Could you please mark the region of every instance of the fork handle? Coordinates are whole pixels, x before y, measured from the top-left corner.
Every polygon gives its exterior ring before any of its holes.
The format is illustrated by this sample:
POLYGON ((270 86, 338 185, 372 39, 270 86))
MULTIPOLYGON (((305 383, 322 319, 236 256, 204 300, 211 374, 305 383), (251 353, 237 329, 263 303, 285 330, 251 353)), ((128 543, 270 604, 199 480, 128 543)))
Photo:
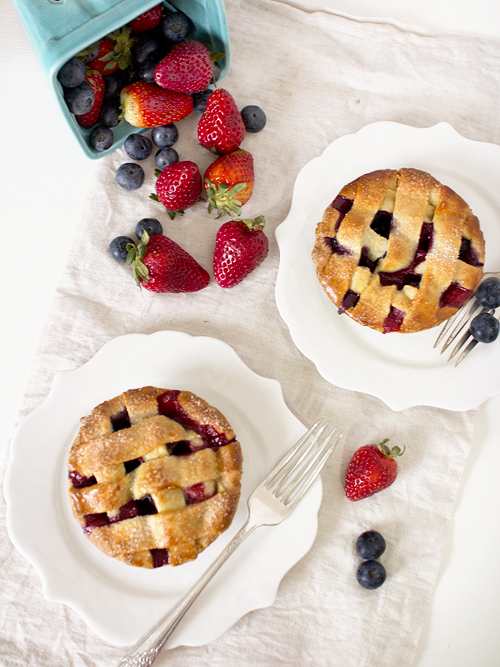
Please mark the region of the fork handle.
POLYGON ((250 522, 248 517, 245 523, 223 550, 192 587, 174 606, 171 610, 164 615, 157 624, 142 637, 119 663, 119 667, 150 667, 179 623, 209 582, 229 557, 244 540, 258 525, 250 522))

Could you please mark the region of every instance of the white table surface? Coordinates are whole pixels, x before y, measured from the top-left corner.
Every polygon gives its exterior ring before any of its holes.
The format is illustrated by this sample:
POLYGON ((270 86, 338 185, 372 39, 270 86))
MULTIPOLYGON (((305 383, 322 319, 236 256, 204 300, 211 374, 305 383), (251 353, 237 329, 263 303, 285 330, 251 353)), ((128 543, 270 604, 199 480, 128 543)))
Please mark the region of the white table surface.
MULTIPOLYGON (((2 374, 0 401, 0 419, 5 429, 0 440, 0 458, 5 455, 13 423, 51 298, 81 212, 82 201, 96 163, 86 158, 64 123, 26 38, 16 13, 9 0, 0 1, 0 76, 3 101, 0 110, 2 134, 1 175, 3 236, 2 273, 0 300, 4 321, 1 331, 0 359, 2 374)), ((500 451, 497 434, 500 430, 500 397, 495 397, 480 408, 473 447, 465 473, 433 603, 428 615, 415 667, 497 667, 500 663, 500 572, 496 564, 500 548, 500 489, 497 472, 500 467, 500 451)), ((464 3, 453 3, 449 0, 422 0, 417 4, 391 0, 317 0, 303 0, 289 3, 307 9, 324 9, 361 20, 368 18, 408 26, 417 31, 450 30, 500 38, 500 5, 486 0, 476 0, 473 11, 464 3)))

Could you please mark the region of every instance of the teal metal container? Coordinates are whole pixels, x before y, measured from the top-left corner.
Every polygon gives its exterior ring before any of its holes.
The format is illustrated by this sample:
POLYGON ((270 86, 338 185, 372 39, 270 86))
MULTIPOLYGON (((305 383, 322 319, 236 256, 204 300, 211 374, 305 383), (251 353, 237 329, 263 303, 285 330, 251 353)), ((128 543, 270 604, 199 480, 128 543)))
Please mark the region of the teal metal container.
MULTIPOLYGON (((64 117, 87 156, 93 159, 101 157, 121 145, 130 134, 144 131, 123 121, 113 129, 115 140, 109 151, 97 152, 88 145, 89 129, 82 128, 67 108, 62 87, 57 79, 57 74, 62 65, 85 48, 159 3, 159 0, 13 0, 27 36, 52 89, 64 117)), ((221 78, 228 72, 230 64, 230 44, 224 4, 223 0, 171 0, 163 3, 168 10, 180 10, 191 19, 195 27, 194 32, 189 37, 204 42, 209 42, 213 51, 225 52, 225 59, 221 61, 221 78)))

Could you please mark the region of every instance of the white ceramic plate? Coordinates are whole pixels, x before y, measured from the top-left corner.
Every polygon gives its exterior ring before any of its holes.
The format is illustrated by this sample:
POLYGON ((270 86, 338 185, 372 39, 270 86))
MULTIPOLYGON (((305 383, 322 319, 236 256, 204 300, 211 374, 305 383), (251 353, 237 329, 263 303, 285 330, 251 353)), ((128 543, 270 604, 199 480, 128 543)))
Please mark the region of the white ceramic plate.
MULTIPOLYGON (((254 374, 224 342, 205 337, 192 337, 181 332, 163 331, 150 335, 134 334, 116 338, 104 346, 88 363, 77 369, 56 374, 51 392, 45 402, 24 420, 14 435, 5 485, 8 513, 8 530, 14 544, 39 571, 46 599, 70 605, 104 640, 120 645, 134 644, 177 600, 196 580, 244 522, 247 497, 272 466, 306 430, 285 405, 279 382, 254 374), (194 561, 177 568, 145 570, 128 566, 104 555, 89 542, 72 516, 67 497, 67 452, 78 430, 80 417, 89 413, 94 406, 128 389, 146 385, 191 390, 221 410, 233 427, 242 446, 244 461, 241 501, 231 527, 194 561)), ((317 515, 322 493, 319 479, 291 516, 278 526, 261 528, 251 535, 229 560, 197 601, 173 636, 168 646, 200 645, 213 641, 249 611, 273 604, 281 577, 310 549, 317 531, 317 515)))
POLYGON ((344 315, 340 316, 318 282, 311 257, 316 225, 321 219, 324 210, 344 185, 364 173, 383 168, 415 167, 429 172, 464 198, 478 217, 486 240, 486 271, 500 270, 500 190, 498 184, 500 169, 500 146, 467 140, 445 122, 422 130, 389 121, 368 125, 355 134, 343 136, 334 142, 317 158, 308 163, 300 172, 296 180, 290 213, 275 233, 280 250, 280 263, 276 286, 276 300, 279 311, 289 328, 293 340, 302 353, 314 362, 321 375, 332 384, 377 396, 393 409, 398 410, 417 405, 427 405, 456 410, 471 409, 500 392, 500 342, 478 346, 456 369, 433 346, 440 328, 414 334, 382 334, 361 326, 344 315))

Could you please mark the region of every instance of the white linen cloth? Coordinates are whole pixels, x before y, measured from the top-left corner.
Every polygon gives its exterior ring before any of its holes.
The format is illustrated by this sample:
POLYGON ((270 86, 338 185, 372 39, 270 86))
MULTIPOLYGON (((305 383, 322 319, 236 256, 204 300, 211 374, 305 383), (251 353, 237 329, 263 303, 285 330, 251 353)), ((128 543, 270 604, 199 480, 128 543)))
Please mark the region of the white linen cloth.
MULTIPOLYGON (((471 445, 475 412, 458 413, 421 406, 395 413, 376 398, 329 385, 295 347, 274 303, 274 284, 280 257, 273 232, 289 211, 293 185, 299 170, 335 139, 375 121, 388 120, 424 128, 444 120, 469 139, 500 143, 497 103, 500 91, 500 44, 491 40, 445 34, 423 36, 385 25, 360 23, 319 12, 308 13, 271 0, 226 0, 232 50, 232 70, 220 85, 232 93, 240 108, 254 102, 266 111, 268 122, 264 132, 246 137, 242 146, 255 156, 256 182, 253 197, 244 209, 245 218, 265 213, 271 253, 259 269, 233 290, 223 290, 213 281, 201 293, 159 296, 136 288, 127 267, 115 263, 106 251, 111 238, 132 232, 141 217, 159 217, 166 233, 210 270, 218 222, 199 203, 172 223, 160 205, 147 198, 154 191, 153 156, 145 162, 146 182, 140 190, 129 194, 115 185, 115 170, 128 159, 122 149, 96 162, 94 182, 38 348, 19 418, 33 410, 47 396, 55 372, 80 366, 111 339, 122 334, 170 329, 218 338, 228 343, 254 372, 280 381, 288 407, 307 425, 322 414, 338 424, 347 436, 322 475, 324 491, 317 538, 310 552, 284 577, 273 606, 247 614, 219 639, 206 646, 178 648, 161 654, 156 665, 253 665, 403 667, 412 665, 437 577, 462 473, 471 445), (389 490, 353 504, 343 496, 343 474, 355 448, 385 438, 408 448, 399 462, 400 476, 389 490), (366 529, 379 529, 388 541, 382 560, 389 574, 385 585, 376 592, 364 591, 354 578, 359 561, 354 548, 356 537, 366 529)), ((4 501, 2 497, 0 561, 0 638, 2 667, 108 666, 117 663, 126 650, 106 644, 69 607, 44 601, 38 574, 6 538, 4 501)), ((197 115, 179 122, 180 139, 176 147, 182 159, 194 159, 203 171, 213 158, 196 141, 197 115)))

